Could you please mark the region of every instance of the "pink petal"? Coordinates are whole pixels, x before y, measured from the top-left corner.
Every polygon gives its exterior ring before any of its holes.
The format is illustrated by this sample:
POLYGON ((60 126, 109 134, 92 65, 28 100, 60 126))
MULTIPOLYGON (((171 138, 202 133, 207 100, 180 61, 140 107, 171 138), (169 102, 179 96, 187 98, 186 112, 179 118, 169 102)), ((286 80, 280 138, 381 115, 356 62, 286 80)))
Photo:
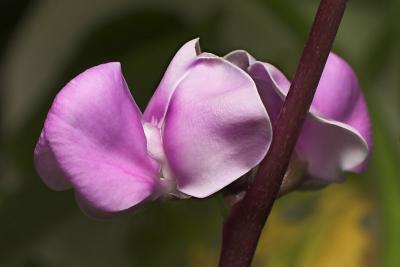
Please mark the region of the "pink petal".
MULTIPOLYGON (((296 147, 296 151, 301 159, 306 160, 309 165, 309 173, 313 176, 332 182, 338 182, 343 180, 342 173, 344 171, 354 170, 355 167, 364 162, 368 154, 368 146, 366 141, 358 130, 346 123, 328 118, 319 113, 314 106, 312 106, 301 133, 296 147)), ((271 65, 266 63, 256 62, 249 68, 249 72, 257 84, 260 94, 272 120, 274 122, 282 105, 290 86, 289 82, 283 74, 278 69, 271 65)))
POLYGON ((199 43, 197 38, 188 42, 181 47, 172 60, 167 69, 161 81, 149 103, 144 113, 144 119, 148 122, 150 122, 161 127, 164 118, 166 113, 171 96, 180 80, 188 70, 190 66, 198 55, 201 53, 199 43))
MULTIPOLYGON (((370 153, 372 144, 371 129, 371 124, 366 103, 360 87, 358 83, 356 75, 350 66, 344 60, 331 52, 320 81, 312 105, 317 114, 349 125, 357 131, 367 142, 370 153)), ((352 170, 356 171, 364 170, 368 162, 366 161, 352 170)))
POLYGON ((94 67, 79 75, 66 85, 57 96, 48 114, 43 132, 44 136, 39 141, 37 155, 43 155, 43 148, 53 152, 48 163, 46 157, 40 156, 35 158, 39 173, 47 184, 58 184, 60 180, 58 176, 52 176, 50 172, 43 171, 42 166, 50 165, 49 169, 53 168, 61 171, 65 178, 74 188, 76 192, 84 202, 81 206, 89 207, 85 211, 93 211, 91 215, 99 218, 99 214, 108 215, 127 210, 148 198, 157 196, 159 166, 147 155, 146 141, 141 121, 141 114, 130 93, 123 76, 119 63, 109 63, 94 67), (48 146, 42 146, 43 140, 47 141, 48 146))
POLYGON ((48 144, 47 140, 45 138, 44 131, 42 131, 40 135, 39 140, 36 145, 34 153, 34 161, 35 167, 39 175, 47 186, 53 190, 60 191, 68 189, 72 187, 68 180, 65 176, 48 144))
POLYGON ((286 94, 290 86, 289 81, 285 78, 281 77, 280 72, 273 66, 267 63, 256 62, 249 67, 249 73, 253 79, 257 86, 258 91, 260 95, 264 105, 267 110, 270 117, 273 125, 274 125, 278 117, 280 111, 283 105, 286 94))
POLYGON ((224 58, 233 64, 237 66, 243 70, 247 71, 249 67, 250 66, 256 62, 256 59, 251 55, 245 51, 243 50, 236 50, 234 51, 233 51, 224 56, 224 58))
POLYGON ((189 73, 179 84, 172 97, 166 116, 164 131, 164 147, 168 162, 177 182, 178 190, 186 194, 197 197, 206 197, 231 183, 257 165, 264 157, 271 142, 272 131, 268 115, 257 92, 257 88, 251 78, 242 70, 223 59, 210 56, 211 57, 199 57, 189 73))
POLYGON ((236 50, 226 55, 225 58, 229 61, 250 74, 257 86, 258 91, 272 123, 273 126, 274 124, 290 86, 290 83, 282 73, 271 64, 259 62, 251 55, 247 52, 243 50, 236 50))
POLYGON ((307 161, 309 174, 313 177, 318 177, 330 182, 339 182, 344 181, 343 171, 351 170, 365 160, 368 153, 368 145, 359 133, 347 125, 336 121, 329 120, 319 116, 316 116, 310 113, 305 122, 296 146, 296 152, 302 159, 307 161))

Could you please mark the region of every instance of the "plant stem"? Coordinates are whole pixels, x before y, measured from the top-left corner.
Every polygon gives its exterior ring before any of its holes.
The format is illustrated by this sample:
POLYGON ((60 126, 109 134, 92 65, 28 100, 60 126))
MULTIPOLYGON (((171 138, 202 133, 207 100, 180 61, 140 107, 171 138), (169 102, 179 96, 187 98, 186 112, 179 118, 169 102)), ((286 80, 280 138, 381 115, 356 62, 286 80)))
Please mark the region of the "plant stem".
POLYGON ((299 134, 310 106, 337 31, 346 6, 347 0, 321 0, 317 13, 299 63, 292 83, 284 104, 279 114, 278 119, 274 128, 273 141, 268 153, 260 165, 254 181, 249 187, 244 198, 233 206, 229 215, 224 223, 222 246, 219 267, 246 267, 250 266, 260 235, 277 195, 299 134))

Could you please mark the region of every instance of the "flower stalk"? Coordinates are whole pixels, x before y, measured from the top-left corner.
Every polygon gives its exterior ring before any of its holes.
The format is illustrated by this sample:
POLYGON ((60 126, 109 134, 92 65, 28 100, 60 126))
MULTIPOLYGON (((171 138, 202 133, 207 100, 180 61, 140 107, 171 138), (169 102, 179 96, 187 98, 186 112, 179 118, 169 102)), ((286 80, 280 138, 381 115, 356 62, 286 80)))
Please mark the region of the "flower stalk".
POLYGON ((273 141, 268 153, 260 165, 254 181, 249 187, 244 198, 233 206, 230 213, 224 222, 222 246, 219 267, 247 267, 251 264, 260 235, 280 188, 301 129, 310 106, 330 51, 346 6, 347 0, 321 0, 318 10, 289 91, 274 128, 273 135, 273 141))

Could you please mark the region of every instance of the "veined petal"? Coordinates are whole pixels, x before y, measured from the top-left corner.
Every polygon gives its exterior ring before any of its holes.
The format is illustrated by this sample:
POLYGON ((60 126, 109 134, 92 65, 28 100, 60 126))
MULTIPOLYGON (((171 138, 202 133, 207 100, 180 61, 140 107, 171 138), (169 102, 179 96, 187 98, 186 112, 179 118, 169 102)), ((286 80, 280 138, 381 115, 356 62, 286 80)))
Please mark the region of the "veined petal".
MULTIPOLYGON (((156 197, 158 189, 158 174, 159 166, 147 155, 146 140, 141 120, 141 114, 130 93, 123 76, 119 63, 109 63, 94 67, 80 74, 65 86, 57 96, 47 116, 43 132, 48 145, 46 149, 52 153, 54 164, 54 168, 59 169, 68 182, 72 185, 80 199, 86 203, 81 203, 81 207, 87 207, 86 212, 92 212, 92 216, 97 217, 101 214, 105 216, 120 212, 132 207, 148 198, 156 197)), ((54 178, 50 173, 41 170, 45 163, 46 157, 36 157, 38 172, 47 183, 54 178)), ((42 137, 39 143, 44 141, 42 137)))
MULTIPOLYGON (((309 172, 312 176, 320 178, 330 182, 338 182, 343 181, 342 172, 352 170, 364 162, 368 154, 368 146, 366 141, 358 130, 346 123, 325 117, 312 105, 301 132, 296 147, 296 152, 301 159, 308 161, 308 168, 309 172)), ((257 84, 260 94, 273 122, 276 120, 290 86, 290 83, 284 75, 276 68, 268 63, 256 62, 249 68, 249 72, 257 84)))
POLYGON ((144 113, 144 119, 149 122, 160 127, 163 123, 164 118, 166 113, 171 96, 180 80, 188 70, 195 59, 201 53, 199 43, 199 39, 195 39, 188 42, 181 47, 172 60, 167 69, 162 79, 148 105, 144 113))
POLYGON ((250 76, 236 66, 221 58, 211 57, 199 57, 186 76, 179 84, 172 97, 166 116, 163 134, 164 148, 169 165, 177 181, 178 190, 186 194, 196 197, 206 197, 231 183, 254 167, 263 159, 270 145, 272 136, 272 129, 268 115, 257 92, 256 87, 250 76))

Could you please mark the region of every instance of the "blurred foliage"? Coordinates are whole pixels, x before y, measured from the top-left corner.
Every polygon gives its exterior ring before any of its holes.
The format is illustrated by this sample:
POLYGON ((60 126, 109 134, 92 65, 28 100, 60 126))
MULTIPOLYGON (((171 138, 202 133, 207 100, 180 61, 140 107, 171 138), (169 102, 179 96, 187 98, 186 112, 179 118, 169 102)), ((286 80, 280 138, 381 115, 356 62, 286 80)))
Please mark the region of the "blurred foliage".
POLYGON ((348 185, 347 187, 339 186, 332 186, 322 193, 317 193, 312 196, 305 194, 301 196, 293 195, 279 203, 275 213, 273 213, 261 239, 256 260, 259 266, 287 266, 310 267, 324 266, 328 267, 341 266, 355 267, 360 266, 377 266, 377 225, 374 202, 366 193, 359 189, 357 185, 348 185), (297 204, 300 198, 303 201, 297 204), (303 204, 308 202, 308 206, 303 204))
MULTIPOLYGON (((155 205, 141 212, 106 221, 96 221, 86 218, 75 205, 72 192, 52 192, 45 187, 35 173, 32 164, 32 153, 47 111, 55 95, 68 80, 90 66, 109 61, 120 61, 137 104, 143 109, 154 90, 174 52, 185 42, 194 37, 200 36, 203 50, 222 55, 234 49, 246 49, 257 57, 275 64, 291 77, 296 65, 318 2, 314 0, 299 1, 291 0, 213 1, 154 0, 18 1, 1 1, 0 62, 1 113, 0 168, 0 266, 44 266, 215 266, 217 262, 222 218, 215 199, 168 202, 155 205)), ((398 178, 400 157, 400 27, 398 22, 400 3, 395 0, 354 0, 349 3, 334 49, 351 63, 358 74, 369 105, 374 128, 374 149, 370 170, 363 176, 349 176, 350 182, 317 192, 300 192, 286 196, 278 201, 262 236, 255 260, 255 266, 350 266, 373 266, 400 267, 400 182, 398 178)))

